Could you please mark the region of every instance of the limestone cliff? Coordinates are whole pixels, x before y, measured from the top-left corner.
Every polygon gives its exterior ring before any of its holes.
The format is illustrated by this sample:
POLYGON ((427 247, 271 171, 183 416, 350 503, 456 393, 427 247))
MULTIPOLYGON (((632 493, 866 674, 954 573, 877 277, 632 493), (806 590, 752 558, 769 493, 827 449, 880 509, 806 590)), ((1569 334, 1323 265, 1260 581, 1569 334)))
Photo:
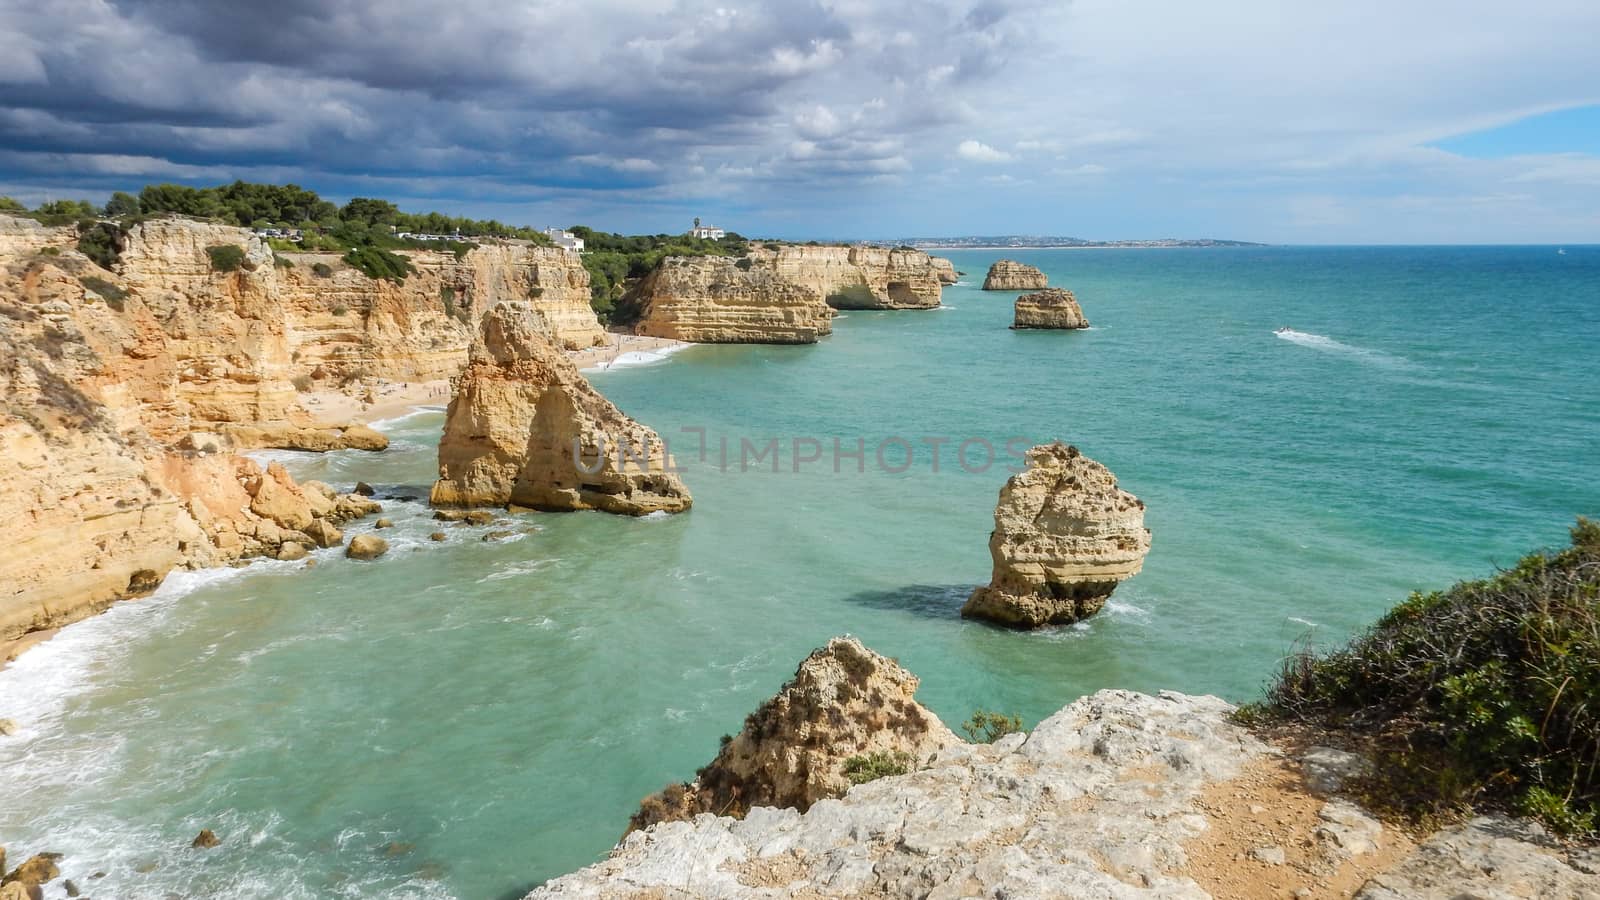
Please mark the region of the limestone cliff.
POLYGON ((959 281, 959 274, 949 259, 938 257, 930 257, 940 283, 948 285, 955 284, 959 281))
POLYGON ((992 264, 986 276, 982 289, 988 291, 1028 291, 1044 289, 1047 285, 1047 276, 1038 268, 1008 259, 1003 259, 992 264))
POLYGON ((1150 531, 1143 525, 1144 503, 1118 487, 1114 474, 1073 447, 1056 443, 1034 447, 1026 455, 1026 469, 1010 478, 1000 493, 990 545, 994 571, 989 585, 976 590, 963 607, 962 616, 983 618, 1016 627, 1032 628, 1075 621, 1097 612, 1120 582, 1138 573, 1150 546, 1150 531))
POLYGON ((295 384, 358 385, 363 379, 428 380, 449 377, 464 364, 476 320, 488 307, 506 300, 529 300, 552 333, 570 347, 600 343, 603 334, 588 304, 588 276, 574 252, 516 242, 485 243, 458 260, 452 252, 406 252, 417 271, 402 283, 371 279, 331 253, 276 255, 246 229, 167 217, 133 227, 117 262, 121 288, 134 294, 156 322, 177 374, 168 401, 178 431, 219 431, 245 446, 275 446, 319 450, 342 444, 371 449, 371 434, 340 442, 314 430, 296 400, 295 384), (206 250, 221 245, 239 246, 245 253, 244 265, 235 272, 214 272, 206 250))
POLYGON ((177 390, 180 363, 159 320, 118 278, 58 243, 0 243, 0 514, 12 527, 6 553, 0 555, 0 647, 97 612, 113 601, 151 592, 173 567, 215 565, 253 556, 276 555, 307 518, 340 521, 369 509, 367 504, 320 494, 314 502, 283 473, 274 473, 269 485, 253 462, 219 452, 219 438, 194 433, 172 440, 189 422, 177 390), (300 515, 299 503, 314 504, 315 512, 300 515))
POLYGON ((832 311, 818 292, 781 278, 769 264, 756 264, 753 260, 721 257, 668 257, 629 291, 619 309, 635 322, 634 333, 678 340, 711 343, 812 343, 831 332, 832 311))
POLYGON ((466 370, 459 377, 439 448, 439 479, 432 489, 431 502, 439 506, 514 505, 544 510, 594 509, 633 515, 686 510, 692 504, 690 494, 674 472, 659 435, 624 415, 589 385, 572 361, 556 347, 540 316, 526 303, 505 302, 486 312, 466 370))
POLYGON ((9 655, 16 641, 94 613, 116 599, 149 593, 173 567, 215 565, 335 542, 339 523, 377 507, 369 501, 339 496, 325 486, 303 485, 228 452, 241 447, 382 449, 387 440, 369 428, 317 426, 298 403, 296 383, 359 384, 363 378, 445 378, 465 363, 472 327, 485 308, 511 299, 526 305, 542 326, 568 346, 592 343, 602 334, 588 306, 588 277, 575 253, 516 242, 490 242, 463 255, 426 251, 409 254, 418 271, 402 285, 369 279, 331 254, 294 254, 281 260, 247 230, 179 218, 148 220, 120 236, 114 272, 78 253, 75 227, 48 228, 31 220, 0 215, 0 514, 14 526, 6 554, 0 554, 0 647, 9 655), (208 250, 225 244, 243 252, 235 271, 215 271, 208 250))
POLYGON ((1019 296, 1014 305, 1014 329, 1084 329, 1090 326, 1072 291, 1058 288, 1048 288, 1040 291, 1019 296))
POLYGON ((658 822, 692 818, 705 811, 738 818, 754 807, 807 809, 822 799, 844 795, 851 783, 845 770, 847 759, 873 754, 904 755, 900 768, 906 768, 959 741, 939 719, 913 698, 919 680, 894 662, 872 651, 853 638, 841 637, 809 655, 782 689, 747 718, 743 729, 724 745, 714 760, 699 771, 695 781, 672 786, 646 799, 632 819, 631 828, 644 828, 658 822))
POLYGON ((758 265, 769 266, 780 278, 808 289, 834 309, 926 309, 940 306, 942 284, 935 261, 925 252, 908 248, 894 249, 860 246, 814 246, 784 245, 773 249, 752 250, 749 257, 758 265))

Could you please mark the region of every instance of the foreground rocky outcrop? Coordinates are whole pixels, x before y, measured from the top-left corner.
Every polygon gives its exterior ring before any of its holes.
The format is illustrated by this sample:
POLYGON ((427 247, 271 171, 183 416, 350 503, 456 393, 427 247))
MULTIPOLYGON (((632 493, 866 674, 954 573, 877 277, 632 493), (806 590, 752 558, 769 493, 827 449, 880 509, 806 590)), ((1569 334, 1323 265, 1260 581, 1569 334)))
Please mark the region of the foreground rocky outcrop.
POLYGON ((1038 268, 1008 259, 1001 259, 992 264, 986 276, 982 289, 986 291, 1028 291, 1044 289, 1047 285, 1047 276, 1038 268))
POLYGON ((1072 291, 1058 288, 1048 288, 1044 290, 1019 296, 1014 305, 1014 320, 1013 329, 1084 329, 1090 326, 1072 291))
POLYGON ((1418 848, 1408 834, 1382 823, 1346 797, 1313 791, 1304 781, 1301 762, 1232 721, 1230 705, 1212 697, 1103 691, 1073 702, 1026 734, 1010 734, 991 744, 947 743, 912 771, 855 786, 839 799, 821 799, 806 810, 759 807, 738 818, 706 814, 632 832, 600 863, 546 883, 528 898, 582 897, 731 898, 1019 898, 1112 897, 1120 898, 1361 897, 1587 897, 1600 888, 1600 877, 1584 870, 1588 857, 1521 838, 1486 847, 1478 822, 1442 833, 1418 848))
POLYGON ((658 434, 629 418, 591 387, 572 361, 555 345, 539 317, 527 304, 506 302, 486 313, 467 367, 458 380, 439 448, 439 478, 431 491, 434 506, 514 506, 556 511, 592 509, 631 515, 685 511, 693 502, 687 489, 672 470, 672 462, 658 434))
POLYGON ((1118 486, 1114 474, 1070 445, 1055 443, 1032 448, 1026 455, 1026 469, 1010 478, 1000 493, 990 545, 993 569, 990 585, 975 590, 962 609, 962 616, 986 619, 1010 626, 1030 628, 1076 621, 1097 612, 1120 582, 1138 573, 1150 546, 1150 531, 1143 525, 1144 503, 1118 486))
POLYGON ((709 813, 740 818, 755 806, 807 810, 819 801, 843 795, 852 783, 845 768, 853 757, 864 763, 874 758, 903 770, 960 741, 935 715, 913 699, 919 680, 893 661, 872 651, 853 638, 841 637, 809 655, 782 689, 747 718, 743 728, 691 782, 674 785, 644 800, 630 822, 630 830, 709 813))
POLYGON ((768 266, 758 267, 746 260, 723 257, 670 257, 631 288, 620 305, 624 316, 634 319, 633 331, 638 334, 701 343, 813 343, 831 332, 832 309, 814 292, 782 278, 768 266))

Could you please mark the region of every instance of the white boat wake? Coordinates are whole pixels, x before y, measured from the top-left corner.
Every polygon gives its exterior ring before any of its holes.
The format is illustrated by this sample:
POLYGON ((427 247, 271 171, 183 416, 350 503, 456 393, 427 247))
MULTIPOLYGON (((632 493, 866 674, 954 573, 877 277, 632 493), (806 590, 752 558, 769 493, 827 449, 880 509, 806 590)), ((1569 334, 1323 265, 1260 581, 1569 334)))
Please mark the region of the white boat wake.
POLYGON ((1372 364, 1395 369, 1415 368, 1415 364, 1401 357, 1380 351, 1347 344, 1324 335, 1299 331, 1288 328, 1279 328, 1274 331, 1275 336, 1295 344, 1324 352, 1346 355, 1372 364))

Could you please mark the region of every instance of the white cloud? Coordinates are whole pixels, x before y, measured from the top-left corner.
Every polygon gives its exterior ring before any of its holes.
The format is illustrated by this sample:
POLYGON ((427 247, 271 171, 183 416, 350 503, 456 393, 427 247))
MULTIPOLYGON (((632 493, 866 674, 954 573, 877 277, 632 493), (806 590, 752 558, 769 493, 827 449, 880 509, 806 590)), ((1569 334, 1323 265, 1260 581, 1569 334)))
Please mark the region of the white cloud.
POLYGON ((961 142, 956 149, 957 155, 964 159, 985 163, 1001 163, 1010 161, 1012 157, 1007 153, 996 149, 982 142, 970 138, 961 142))

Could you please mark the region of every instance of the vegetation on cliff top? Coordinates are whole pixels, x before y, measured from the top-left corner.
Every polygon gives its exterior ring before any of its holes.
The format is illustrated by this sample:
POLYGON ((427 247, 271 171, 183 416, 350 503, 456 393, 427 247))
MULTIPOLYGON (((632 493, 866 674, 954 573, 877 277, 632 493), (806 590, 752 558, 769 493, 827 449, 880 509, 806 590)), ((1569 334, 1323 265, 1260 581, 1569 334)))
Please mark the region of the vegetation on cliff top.
POLYGON ((1482 801, 1507 803, 1567 833, 1592 833, 1600 822, 1600 523, 1581 518, 1571 532, 1571 547, 1555 553, 1534 553, 1492 578, 1459 583, 1444 591, 1413 595, 1347 646, 1326 654, 1299 653, 1287 660, 1263 704, 1244 711, 1248 715, 1305 721, 1349 730, 1372 738, 1379 757, 1372 798, 1422 819, 1463 809, 1482 801))
MULTIPOLYGON (((467 238, 490 236, 512 237, 543 245, 551 243, 543 233, 530 227, 509 225, 495 220, 477 220, 438 213, 410 214, 386 200, 356 197, 341 207, 300 186, 259 184, 237 181, 232 184, 202 188, 173 184, 148 185, 136 195, 116 191, 103 209, 83 200, 57 200, 30 210, 10 197, 0 197, 0 211, 29 217, 54 227, 76 223, 91 249, 79 246, 103 267, 110 269, 120 237, 116 232, 152 216, 175 214, 257 229, 300 230, 301 241, 271 238, 267 241, 278 251, 319 250, 335 251, 429 249, 454 252, 459 258, 478 245, 467 238), (401 234, 452 235, 462 240, 422 240, 401 234)), ((376 277, 403 278, 393 260, 371 252, 359 254, 351 264, 376 277)))
POLYGON ((583 261, 591 280, 591 304, 602 320, 608 320, 616 303, 622 296, 629 282, 647 275, 663 259, 669 256, 723 256, 742 257, 749 251, 746 239, 736 233, 728 233, 721 241, 696 238, 681 234, 675 235, 662 234, 629 236, 598 231, 582 226, 573 226, 569 230, 586 243, 583 261))

